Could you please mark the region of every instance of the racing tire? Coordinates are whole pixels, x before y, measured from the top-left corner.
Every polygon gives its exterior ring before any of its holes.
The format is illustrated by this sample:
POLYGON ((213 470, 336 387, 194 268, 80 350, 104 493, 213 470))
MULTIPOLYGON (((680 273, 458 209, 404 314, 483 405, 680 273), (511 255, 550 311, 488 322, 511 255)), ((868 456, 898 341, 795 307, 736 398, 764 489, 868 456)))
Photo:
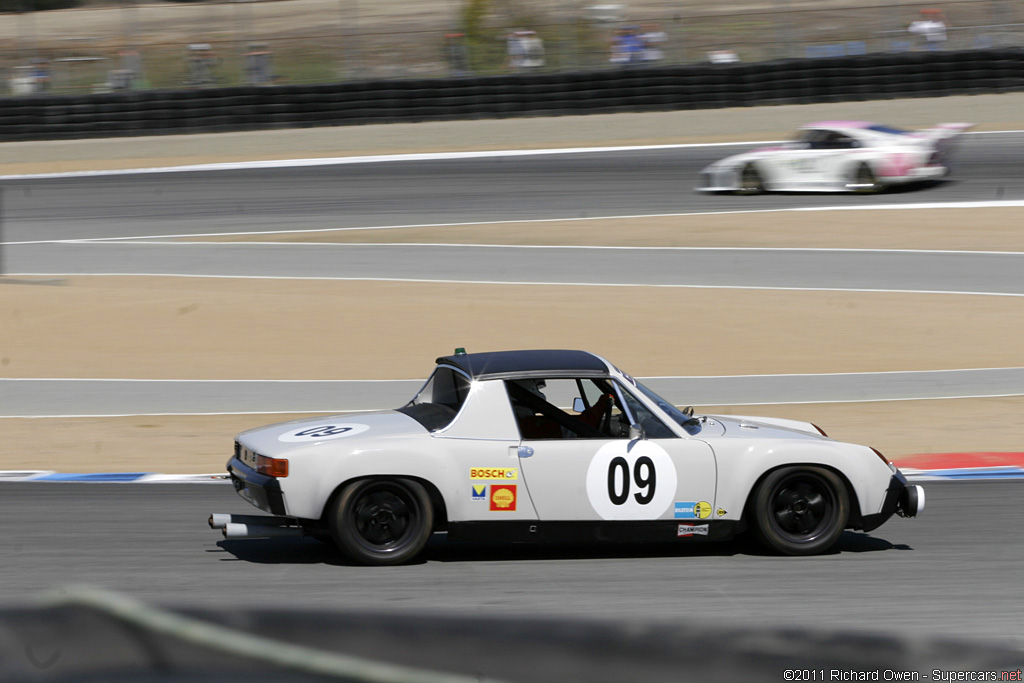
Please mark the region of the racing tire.
POLYGON ((750 512, 752 526, 756 537, 765 547, 785 555, 813 555, 827 552, 836 544, 847 523, 850 505, 846 487, 837 474, 825 468, 793 466, 771 471, 758 486, 753 497, 750 512))
POLYGON ((867 194, 877 193, 881 190, 881 186, 872 170, 868 164, 862 162, 858 166, 854 176, 848 184, 847 188, 856 193, 867 194))
POLYGON ((335 542, 342 552, 359 563, 369 565, 397 565, 409 562, 423 550, 433 530, 434 512, 428 493, 420 483, 407 479, 389 479, 376 478, 356 481, 346 486, 335 500, 330 517, 331 532, 335 542))
POLYGON ((739 185, 735 194, 746 195, 754 195, 764 193, 764 184, 761 175, 756 166, 752 163, 748 163, 741 170, 739 176, 739 185))

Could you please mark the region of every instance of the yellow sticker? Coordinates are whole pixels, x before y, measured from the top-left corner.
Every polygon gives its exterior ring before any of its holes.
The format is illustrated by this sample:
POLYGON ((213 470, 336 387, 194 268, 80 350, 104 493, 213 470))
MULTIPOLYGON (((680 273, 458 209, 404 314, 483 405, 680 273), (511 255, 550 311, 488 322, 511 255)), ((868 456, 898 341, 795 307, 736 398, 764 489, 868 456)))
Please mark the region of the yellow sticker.
POLYGON ((727 515, 727 511, 721 508, 718 508, 716 514, 720 517, 727 515))
POLYGON ((470 468, 470 480, 500 480, 509 481, 518 479, 518 468, 470 468))
POLYGON ((710 517, 712 509, 711 504, 705 501, 700 501, 695 504, 694 513, 696 518, 703 519, 710 517))

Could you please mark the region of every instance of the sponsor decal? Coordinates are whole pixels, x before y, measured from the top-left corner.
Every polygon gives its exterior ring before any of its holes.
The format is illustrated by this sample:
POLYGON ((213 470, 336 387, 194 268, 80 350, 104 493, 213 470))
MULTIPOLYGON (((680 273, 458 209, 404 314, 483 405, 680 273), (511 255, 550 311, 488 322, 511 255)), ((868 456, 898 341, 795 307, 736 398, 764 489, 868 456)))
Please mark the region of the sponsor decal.
POLYGON ((517 485, 512 485, 496 484, 491 486, 490 507, 490 511, 515 511, 517 500, 517 485))
POLYGON ((298 428, 280 435, 277 439, 282 442, 295 443, 317 442, 350 437, 369 430, 369 425, 354 423, 325 423, 320 425, 298 428))
POLYGON ((472 487, 472 500, 476 500, 483 501, 487 499, 487 485, 477 485, 473 484, 472 487))
POLYGON ((724 516, 729 513, 727 513, 727 511, 721 508, 718 508, 716 512, 717 516, 720 517, 724 516))
POLYGON ((711 516, 711 505, 705 501, 697 502, 676 502, 674 509, 674 518, 679 519, 705 519, 711 516))
POLYGON ((599 448, 591 460, 586 477, 586 493, 592 508, 603 520, 651 520, 663 518, 672 504, 677 486, 677 474, 671 457, 661 446, 649 440, 631 441, 620 439, 607 443, 599 448))
POLYGON ((470 480, 518 480, 518 468, 470 468, 470 480))
POLYGON ((707 524, 696 525, 692 524, 679 524, 677 528, 677 537, 689 537, 697 535, 700 536, 707 536, 709 527, 707 524))

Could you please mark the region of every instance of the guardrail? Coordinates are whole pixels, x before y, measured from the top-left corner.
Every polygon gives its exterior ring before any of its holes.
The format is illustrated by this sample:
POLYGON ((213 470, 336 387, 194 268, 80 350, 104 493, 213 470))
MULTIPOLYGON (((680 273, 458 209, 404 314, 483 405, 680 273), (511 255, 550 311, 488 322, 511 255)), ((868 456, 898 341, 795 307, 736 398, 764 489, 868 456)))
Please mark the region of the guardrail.
POLYGON ((583 72, 395 81, 352 81, 326 85, 247 87, 170 91, 139 91, 72 96, 30 96, 0 100, 0 141, 213 132, 376 123, 713 108, 1005 92, 1024 89, 1024 48, 996 50, 862 55, 752 63, 709 64, 583 72))

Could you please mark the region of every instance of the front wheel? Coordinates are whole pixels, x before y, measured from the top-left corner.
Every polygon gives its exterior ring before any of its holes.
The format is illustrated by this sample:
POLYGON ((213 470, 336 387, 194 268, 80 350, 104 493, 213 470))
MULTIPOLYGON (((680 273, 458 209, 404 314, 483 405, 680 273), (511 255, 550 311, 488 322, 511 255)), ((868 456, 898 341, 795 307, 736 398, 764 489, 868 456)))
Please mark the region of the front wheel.
POLYGON ((878 181, 876 176, 867 163, 860 163, 851 181, 847 183, 847 189, 854 192, 867 194, 876 193, 881 190, 881 185, 878 181))
POLYGON ((332 508, 330 522, 334 541, 342 551, 354 560, 367 565, 396 565, 408 562, 421 552, 432 532, 434 513, 429 496, 421 484, 407 479, 367 479, 354 482, 345 487, 332 508))
POLYGON ((740 173, 738 190, 736 190, 737 194, 748 195, 760 194, 764 192, 764 184, 761 175, 756 166, 752 163, 748 163, 743 168, 740 173))
POLYGON ((767 547, 785 555, 812 555, 826 552, 834 546, 845 528, 849 513, 849 497, 845 485, 835 473, 826 468, 809 467, 786 467, 771 472, 756 489, 750 512, 752 524, 757 538, 767 547))

